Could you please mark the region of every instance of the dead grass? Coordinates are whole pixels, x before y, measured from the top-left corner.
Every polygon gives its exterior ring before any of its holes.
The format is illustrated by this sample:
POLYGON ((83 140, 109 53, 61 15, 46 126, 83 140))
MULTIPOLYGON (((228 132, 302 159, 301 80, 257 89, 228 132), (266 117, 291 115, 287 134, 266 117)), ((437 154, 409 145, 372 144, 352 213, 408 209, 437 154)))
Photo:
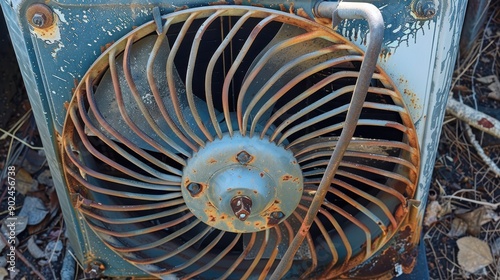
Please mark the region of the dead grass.
MULTIPOLYGON (((498 213, 500 209, 500 179, 495 173, 491 172, 492 167, 481 158, 473 145, 465 123, 448 116, 445 120, 433 177, 432 189, 438 193, 438 201, 445 208, 451 208, 451 212, 440 217, 439 221, 424 230, 424 239, 430 272, 430 279, 500 279, 500 256, 494 255, 494 262, 485 268, 475 273, 467 273, 457 261, 458 248, 456 242, 459 237, 449 237, 449 233, 452 227, 452 222, 456 215, 457 209, 473 210, 486 205, 498 213)), ((489 91, 486 86, 475 80, 489 75, 499 75, 500 40, 500 3, 492 0, 483 31, 467 56, 463 56, 458 60, 453 83, 454 97, 472 107, 487 114, 499 114, 492 116, 498 119, 500 114, 499 102, 488 97, 489 91)), ((487 156, 492 159, 492 164, 500 165, 500 139, 492 137, 486 134, 472 129, 477 142, 487 156)), ((500 221, 485 223, 476 237, 486 242, 492 250, 495 246, 495 241, 500 238, 500 221)))

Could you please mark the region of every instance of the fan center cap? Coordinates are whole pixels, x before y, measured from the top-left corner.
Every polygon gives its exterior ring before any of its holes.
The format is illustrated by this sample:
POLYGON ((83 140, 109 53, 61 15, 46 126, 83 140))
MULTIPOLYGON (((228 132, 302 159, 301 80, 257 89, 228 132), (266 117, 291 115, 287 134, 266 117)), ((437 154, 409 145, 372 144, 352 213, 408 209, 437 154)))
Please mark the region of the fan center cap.
POLYGON ((221 230, 233 232, 256 232, 275 226, 292 214, 301 199, 303 188, 303 180, 300 167, 291 152, 265 139, 244 137, 240 135, 231 136, 227 135, 220 139, 214 140, 202 148, 189 159, 183 173, 182 188, 182 193, 187 205, 194 215, 207 224, 221 230))

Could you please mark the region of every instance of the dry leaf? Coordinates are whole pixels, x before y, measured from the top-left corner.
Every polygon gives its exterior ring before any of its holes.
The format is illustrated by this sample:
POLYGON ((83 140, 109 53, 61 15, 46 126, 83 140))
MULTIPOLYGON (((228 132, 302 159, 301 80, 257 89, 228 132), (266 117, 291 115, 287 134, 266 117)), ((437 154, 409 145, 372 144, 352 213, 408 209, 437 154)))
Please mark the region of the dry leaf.
POLYGON ((499 218, 497 214, 491 209, 486 207, 481 207, 466 213, 460 214, 455 211, 456 216, 464 220, 468 224, 467 232, 472 235, 476 236, 480 234, 481 230, 481 226, 493 220, 497 221, 499 218))
POLYGON ((13 223, 15 223, 15 235, 17 235, 25 230, 27 225, 28 219, 27 217, 21 216, 15 216, 4 220, 2 224, 1 231, 6 234, 9 230, 9 226, 13 223))
POLYGON ((75 272, 76 268, 76 264, 75 260, 69 251, 70 250, 66 250, 62 265, 60 274, 62 280, 74 279, 75 272))
POLYGON ((25 199, 23 206, 19 214, 19 216, 24 216, 28 217, 28 224, 31 225, 35 225, 40 223, 46 216, 49 212, 46 208, 42 200, 36 197, 31 196, 27 196, 25 199))
POLYGON ((439 213, 441 212, 442 208, 439 202, 437 201, 431 201, 427 206, 425 216, 423 223, 425 226, 429 226, 437 222, 439 217, 439 213))
POLYGON ((7 271, 4 267, 0 267, 0 280, 6 279, 4 278, 10 274, 7 271))
POLYGON ((495 75, 491 75, 489 76, 478 78, 476 78, 477 81, 482 83, 488 85, 488 89, 491 91, 488 95, 488 97, 496 100, 500 100, 500 82, 497 76, 495 75))
POLYGON ((465 234, 467 230, 468 226, 466 222, 463 220, 459 218, 454 218, 451 225, 451 228, 448 234, 446 234, 450 237, 459 237, 465 234))
MULTIPOLYGON (((5 241, 4 243, 2 238, 0 238, 0 253, 2 251, 6 244, 5 241)), ((2 234, 1 231, 0 234, 2 234)))
POLYGON ((496 256, 500 256, 500 237, 496 239, 494 243, 493 243, 491 247, 493 255, 496 256))
POLYGON ((7 261, 6 257, 2 255, 1 257, 0 255, 0 267, 5 267, 7 265, 7 261))
POLYGON ((9 273, 10 279, 17 279, 16 276, 17 278, 17 274, 21 271, 17 268, 12 269, 14 270, 9 269, 9 273))
POLYGON ((497 75, 490 75, 488 76, 477 78, 475 80, 481 83, 486 84, 490 84, 499 80, 498 79, 496 76, 497 75))
POLYGON ((43 172, 38 175, 37 180, 40 184, 44 184, 44 185, 53 187, 54 185, 52 178, 52 177, 51 173, 49 169, 45 169, 43 172))
POLYGON ((32 177, 25 169, 21 168, 17 171, 16 178, 16 191, 24 195, 29 192, 33 192, 38 190, 38 182, 32 178, 32 177))
POLYGON ((488 98, 494 99, 495 100, 500 101, 500 89, 497 91, 492 91, 488 94, 488 98))
POLYGON ((493 262, 493 257, 491 253, 490 248, 487 243, 477 238, 473 237, 464 237, 457 240, 457 244, 459 249, 458 255, 457 257, 458 263, 466 272, 474 273, 479 270, 489 265, 493 262))
POLYGON ((45 253, 39 248, 35 242, 35 240, 34 236, 31 236, 31 237, 28 241, 27 249, 34 258, 37 259, 45 257, 45 253))
POLYGON ((56 240, 58 241, 50 241, 47 245, 45 249, 45 260, 46 258, 49 262, 56 261, 59 257, 62 251, 63 247, 62 241, 60 240, 56 240))

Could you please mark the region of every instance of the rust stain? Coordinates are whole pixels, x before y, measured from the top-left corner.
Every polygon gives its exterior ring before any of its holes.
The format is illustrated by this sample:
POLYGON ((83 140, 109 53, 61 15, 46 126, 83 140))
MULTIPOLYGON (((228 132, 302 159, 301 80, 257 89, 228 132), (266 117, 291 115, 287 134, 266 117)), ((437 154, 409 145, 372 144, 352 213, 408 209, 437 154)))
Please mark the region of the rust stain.
POLYGON ((210 158, 208 161, 209 164, 213 164, 217 163, 217 160, 213 158, 210 158))
POLYGON ((175 12, 188 9, 189 7, 186 5, 182 5, 184 6, 179 7, 174 10, 175 12))
POLYGON ((285 181, 287 181, 293 178, 294 177, 288 174, 287 174, 283 176, 282 175, 282 180, 285 181))
POLYGON ((312 20, 312 18, 305 12, 303 8, 299 8, 297 11, 297 15, 307 19, 312 20))
POLYGON ((484 118, 483 118, 478 121, 478 124, 484 127, 489 129, 494 127, 494 124, 489 121, 488 119, 484 118))
POLYGON ((241 0, 235 0, 234 3, 234 4, 238 5, 242 5, 243 3, 243 1, 241 0))
POLYGON ((379 58, 382 59, 386 61, 391 57, 392 53, 391 53, 389 48, 383 48, 380 53, 379 58))
POLYGON ((414 92, 407 88, 406 87, 403 91, 405 95, 407 95, 410 99, 410 104, 407 104, 410 106, 414 108, 415 109, 419 109, 421 108, 419 100, 417 94, 414 93, 414 92))
POLYGON ((212 5, 226 5, 229 3, 225 1, 218 1, 216 2, 210 2, 207 4, 212 5))

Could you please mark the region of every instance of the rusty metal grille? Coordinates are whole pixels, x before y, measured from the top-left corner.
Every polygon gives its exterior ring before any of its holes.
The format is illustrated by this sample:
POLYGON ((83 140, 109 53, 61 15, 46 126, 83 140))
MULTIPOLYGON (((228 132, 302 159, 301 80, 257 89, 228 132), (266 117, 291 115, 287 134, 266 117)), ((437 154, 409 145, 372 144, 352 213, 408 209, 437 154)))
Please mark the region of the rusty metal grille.
MULTIPOLYGON (((151 22, 137 28, 108 48, 92 66, 76 89, 68 110, 62 141, 64 171, 70 193, 76 194, 75 208, 105 243, 125 259, 151 274, 160 277, 175 275, 180 278, 227 279, 264 278, 274 270, 300 226, 341 132, 363 56, 361 51, 331 30, 313 22, 293 15, 258 8, 233 6, 191 9, 163 16, 161 26, 151 22), (269 140, 293 152, 302 170, 304 185, 300 203, 291 216, 275 227, 254 233, 236 233, 219 230, 205 224, 191 213, 181 193, 183 168, 194 153, 216 139, 235 134, 269 140)), ((355 133, 317 216, 285 279, 338 275, 365 260, 390 239, 408 216, 407 200, 413 198, 417 183, 419 154, 415 129, 399 93, 382 69, 376 69, 355 133)))

